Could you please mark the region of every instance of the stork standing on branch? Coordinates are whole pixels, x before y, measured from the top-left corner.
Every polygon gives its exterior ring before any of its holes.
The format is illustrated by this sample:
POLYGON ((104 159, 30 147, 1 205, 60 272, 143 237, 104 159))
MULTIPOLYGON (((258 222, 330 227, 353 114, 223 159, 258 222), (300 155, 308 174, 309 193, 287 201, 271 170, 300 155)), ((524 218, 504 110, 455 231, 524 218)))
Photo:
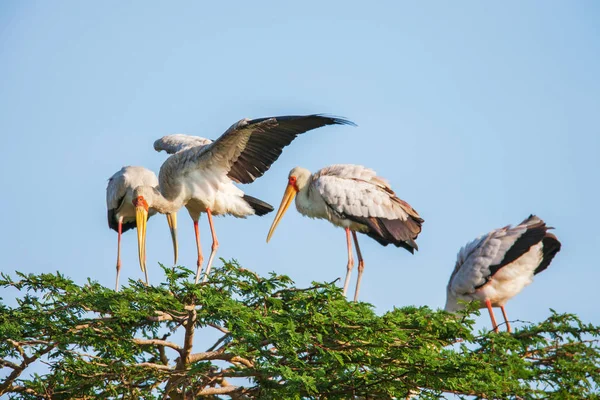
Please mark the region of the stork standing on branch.
POLYGON ((453 312, 464 308, 458 301, 478 301, 480 308, 487 307, 494 331, 498 332, 498 326, 496 322, 492 307, 500 307, 509 333, 511 329, 505 309, 506 302, 520 292, 533 281, 533 277, 547 268, 556 254, 561 249, 561 244, 555 236, 548 232, 545 222, 533 214, 532 215, 515 227, 508 226, 494 230, 470 242, 459 251, 456 264, 447 287, 446 311, 453 312))
MULTIPOLYGON (((251 120, 243 119, 231 126, 223 135, 213 142, 207 139, 182 135, 171 135, 158 140, 154 145, 156 151, 164 150, 172 154, 161 167, 159 175, 160 190, 150 187, 141 187, 136 190, 133 201, 136 208, 138 229, 145 233, 146 216, 149 209, 154 208, 159 212, 167 215, 174 244, 175 262, 177 258, 176 233, 176 213, 181 207, 185 206, 194 222, 198 255, 197 264, 196 284, 199 280, 203 258, 200 243, 198 223, 201 212, 207 214, 213 242, 203 281, 207 279, 219 244, 214 227, 212 215, 227 215, 242 217, 255 214, 261 216, 273 210, 272 206, 246 194, 233 183, 250 183, 265 173, 281 154, 284 147, 290 144, 299 134, 328 125, 355 125, 345 119, 319 115, 307 115, 305 116, 287 116, 263 118, 251 120)), ((140 261, 145 253, 145 238, 141 237, 140 244, 143 248, 140 254, 140 261)))
MULTIPOLYGON (((121 260, 120 256, 121 248, 121 237, 122 233, 128 231, 136 226, 136 211, 132 203, 134 196, 133 194, 135 189, 142 186, 157 189, 159 183, 155 174, 151 171, 143 167, 135 166, 125 166, 109 178, 106 192, 106 196, 108 216, 108 223, 109 227, 118 233, 117 261, 116 268, 116 286, 115 290, 119 290, 119 278, 121 266, 121 260)), ((148 285, 148 276, 147 271, 141 257, 140 258, 140 266, 145 275, 146 283, 148 285)), ((148 216, 154 215, 157 212, 153 209, 148 209, 148 216)), ((138 240, 141 236, 145 236, 145 232, 138 230, 138 240)))
POLYGON ((269 241, 281 219, 295 197, 296 209, 302 214, 311 218, 326 219, 335 225, 345 229, 348 254, 347 271, 343 290, 344 296, 347 291, 351 274, 354 264, 351 242, 351 233, 355 243, 358 259, 358 274, 354 299, 357 302, 364 267, 364 263, 358 243, 356 232, 364 233, 385 246, 389 244, 404 248, 412 253, 419 248, 415 241, 421 230, 421 225, 424 221, 410 205, 396 196, 387 181, 376 175, 375 171, 359 165, 348 165, 340 164, 324 168, 313 174, 300 166, 292 169, 288 177, 288 184, 278 211, 268 234, 267 241, 269 241))

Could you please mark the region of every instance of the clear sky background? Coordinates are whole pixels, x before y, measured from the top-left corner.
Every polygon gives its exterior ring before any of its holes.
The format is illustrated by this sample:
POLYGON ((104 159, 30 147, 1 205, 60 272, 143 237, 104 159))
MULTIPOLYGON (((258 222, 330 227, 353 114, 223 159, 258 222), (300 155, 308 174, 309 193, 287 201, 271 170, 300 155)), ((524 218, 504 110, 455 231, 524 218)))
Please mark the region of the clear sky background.
MULTIPOLYGON (((375 305, 379 313, 404 304, 444 307, 446 285, 460 247, 482 233, 509 224, 516 224, 534 212, 553 226, 564 247, 550 267, 506 306, 510 318, 537 322, 549 315, 548 309, 578 313, 583 319, 600 324, 599 300, 600 196, 600 4, 593 1, 543 1, 491 3, 315 1, 289 2, 86 2, 4 1, 0 3, 0 104, 2 228, 0 232, 1 270, 39 273, 60 270, 81 284, 89 277, 107 286, 114 286, 117 235, 107 227, 105 197, 107 179, 124 165, 143 165, 157 172, 166 155, 153 151, 153 140, 174 132, 215 138, 239 118, 326 112, 354 120, 359 127, 327 127, 299 137, 261 179, 242 189, 278 207, 290 168, 300 165, 313 170, 335 163, 356 163, 374 168, 425 220, 416 255, 391 247, 383 247, 364 235, 359 236, 366 265, 360 298, 375 305)), ((245 267, 263 274, 273 271, 290 275, 300 286, 344 277, 346 262, 344 231, 325 222, 304 218, 291 207, 268 245, 264 241, 274 215, 239 220, 229 216, 215 220, 222 258, 235 258, 245 267)), ((153 217, 148 224, 148 261, 151 283, 163 279, 157 262, 171 263, 172 249, 165 217, 153 217)), ((179 215, 180 263, 195 268, 195 245, 191 220, 184 209, 179 215)), ((143 277, 138 265, 135 233, 124 234, 122 282, 143 277)), ((202 241, 207 256, 211 245, 206 217, 200 220, 202 241)), ((484 313, 477 326, 490 327, 489 318, 484 313)))

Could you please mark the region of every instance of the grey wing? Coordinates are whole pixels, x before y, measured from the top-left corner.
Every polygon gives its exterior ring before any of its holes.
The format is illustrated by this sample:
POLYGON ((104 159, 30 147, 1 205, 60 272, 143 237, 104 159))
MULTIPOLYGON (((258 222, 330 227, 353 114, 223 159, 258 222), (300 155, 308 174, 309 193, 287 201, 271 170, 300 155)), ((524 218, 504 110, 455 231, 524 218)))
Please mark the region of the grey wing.
POLYGON ((392 244, 406 249, 411 252, 418 248, 415 240, 421 231, 421 225, 424 221, 410 205, 397 197, 385 180, 377 176, 373 170, 358 165, 335 165, 317 172, 311 185, 316 189, 326 203, 337 215, 365 225, 370 229, 365 233, 383 245, 392 244))
POLYGON ((208 145, 212 143, 212 140, 201 137, 182 134, 173 134, 162 137, 154 142, 154 148, 157 152, 164 151, 169 154, 173 154, 195 147, 208 145))
POLYGON ((461 248, 458 254, 454 270, 451 275, 448 287, 454 294, 464 295, 474 293, 477 289, 485 284, 491 275, 490 267, 496 258, 502 242, 494 236, 496 230, 486 235, 477 238, 461 248))
POLYGON ((108 179, 108 183, 106 191, 106 197, 107 209, 118 209, 127 191, 127 184, 125 176, 126 166, 121 169, 108 179))
POLYGON ((109 178, 106 192, 107 214, 108 224, 110 228, 116 231, 118 230, 118 224, 115 217, 116 212, 121 206, 125 198, 127 191, 127 184, 125 176, 126 167, 123 168, 109 178))
POLYGON ((369 182, 356 178, 351 178, 328 175, 322 175, 313 181, 312 185, 324 199, 328 206, 338 213, 346 216, 363 217, 374 217, 406 220, 408 215, 399 204, 395 203, 389 193, 380 187, 369 182))
POLYGON ((531 247, 541 242, 544 238, 548 229, 543 221, 536 216, 532 215, 515 227, 507 226, 493 231, 482 237, 476 239, 461 249, 458 255, 455 269, 451 277, 450 284, 456 294, 472 293, 484 285, 503 267, 510 264, 528 252, 531 247))
POLYGON ((199 149, 193 148, 180 153, 188 166, 191 162, 197 168, 217 169, 226 173, 229 178, 240 183, 250 183, 265 173, 281 154, 284 147, 290 144, 298 135, 313 129, 329 125, 355 125, 345 119, 320 115, 308 115, 306 116, 285 116, 255 119, 254 120, 244 119, 239 121, 233 125, 222 135, 210 145, 199 149))

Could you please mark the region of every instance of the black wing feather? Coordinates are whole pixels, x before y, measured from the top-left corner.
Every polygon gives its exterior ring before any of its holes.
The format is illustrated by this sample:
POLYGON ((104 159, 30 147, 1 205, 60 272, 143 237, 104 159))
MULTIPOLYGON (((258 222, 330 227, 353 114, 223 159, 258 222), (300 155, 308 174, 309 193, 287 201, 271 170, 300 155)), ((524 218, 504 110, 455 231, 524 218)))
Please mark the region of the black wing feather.
MULTIPOLYGON (((117 209, 109 209, 108 212, 108 220, 109 228, 115 230, 113 231, 118 232, 118 221, 116 217, 116 215, 117 209)), ((136 227, 136 225, 135 221, 131 221, 129 222, 123 222, 122 225, 122 233, 126 232, 127 231, 136 227)))
POLYGON ((402 247, 414 255, 414 250, 418 250, 418 246, 415 240, 420 232, 422 220, 419 220, 409 215, 408 219, 405 221, 398 219, 393 220, 385 218, 345 216, 349 219, 367 225, 370 229, 366 234, 384 246, 389 244, 393 244, 397 247, 402 247))
POLYGON ((542 260, 540 264, 534 272, 534 275, 539 273, 545 270, 549 265, 553 259, 555 255, 559 252, 561 248, 561 244, 556 237, 556 236, 550 233, 547 233, 542 241, 543 249, 543 255, 542 260))
POLYGON ((329 125, 355 125, 354 123, 342 118, 320 115, 308 115, 306 116, 286 116, 254 119, 248 122, 248 126, 256 125, 266 121, 273 120, 273 124, 265 124, 252 133, 244 149, 231 167, 227 176, 239 183, 250 183, 264 174, 282 153, 284 147, 288 146, 299 134, 321 127, 329 125))
POLYGON ((338 212, 335 210, 326 202, 330 210, 340 218, 347 219, 367 226, 370 230, 363 233, 372 238, 382 245, 394 244, 397 247, 402 247, 414 255, 414 250, 418 250, 418 246, 415 241, 421 231, 424 220, 413 216, 409 214, 407 220, 403 221, 399 219, 392 220, 392 219, 373 217, 360 217, 338 212))
MULTIPOLYGON (((119 199, 118 205, 119 204, 117 208, 109 209, 107 213, 108 221, 109 228, 115 230, 113 231, 118 232, 118 220, 116 216, 117 212, 122 206, 125 199, 125 195, 119 199)), ((122 224, 122 233, 127 231, 136 227, 135 221, 124 221, 122 224)))

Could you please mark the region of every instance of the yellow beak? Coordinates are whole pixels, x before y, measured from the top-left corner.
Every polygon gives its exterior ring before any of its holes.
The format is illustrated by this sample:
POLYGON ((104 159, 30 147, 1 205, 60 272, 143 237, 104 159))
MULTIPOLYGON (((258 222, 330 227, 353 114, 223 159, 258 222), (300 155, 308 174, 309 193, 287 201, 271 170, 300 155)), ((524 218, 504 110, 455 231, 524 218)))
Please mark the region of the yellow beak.
POLYGON ((177 265, 178 255, 177 231, 177 214, 175 213, 168 213, 166 215, 171 234, 173 246, 174 254, 174 266, 177 265))
POLYGON ((284 193, 283 198, 274 220, 269 231, 266 242, 268 243, 270 239, 281 219, 291 204, 296 195, 296 190, 293 185, 288 185, 284 193))
POLYGON ((140 266, 143 272, 146 272, 146 228, 148 216, 147 210, 142 206, 136 206, 136 222, 138 242, 138 248, 139 260, 140 266))

